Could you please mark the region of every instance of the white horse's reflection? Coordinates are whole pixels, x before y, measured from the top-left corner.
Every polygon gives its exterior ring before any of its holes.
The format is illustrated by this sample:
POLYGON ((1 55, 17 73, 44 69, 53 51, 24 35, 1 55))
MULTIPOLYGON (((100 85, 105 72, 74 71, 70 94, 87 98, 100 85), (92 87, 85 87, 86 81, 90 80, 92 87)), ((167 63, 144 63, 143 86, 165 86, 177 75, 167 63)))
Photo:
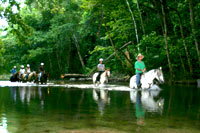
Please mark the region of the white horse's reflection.
POLYGON ((26 88, 25 87, 21 87, 20 89, 19 87, 19 92, 20 96, 19 94, 21 102, 24 103, 25 102, 26 88))
POLYGON ((98 109, 101 115, 103 115, 105 106, 106 104, 110 104, 110 100, 109 91, 107 90, 99 89, 101 90, 93 89, 93 98, 96 102, 98 105, 98 109))
MULTIPOLYGON (((156 90, 152 91, 147 91, 147 90, 145 91, 141 91, 141 102, 144 109, 149 112, 157 112, 161 114, 162 114, 162 112, 164 104, 164 100, 165 99, 161 98, 157 100, 153 99, 158 96, 160 92, 160 90, 154 91, 156 90)), ((130 98, 132 103, 136 103, 137 92, 139 91, 132 90, 131 92, 130 90, 130 98)))

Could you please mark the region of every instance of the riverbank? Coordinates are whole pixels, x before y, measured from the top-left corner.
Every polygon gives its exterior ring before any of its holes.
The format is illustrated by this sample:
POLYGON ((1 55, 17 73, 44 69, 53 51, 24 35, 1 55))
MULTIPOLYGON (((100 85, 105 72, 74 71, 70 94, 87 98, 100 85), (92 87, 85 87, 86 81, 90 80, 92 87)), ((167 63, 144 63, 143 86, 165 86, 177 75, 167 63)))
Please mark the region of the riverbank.
POLYGON ((10 79, 10 75, 8 74, 3 74, 5 75, 0 75, 0 80, 9 80, 10 79))

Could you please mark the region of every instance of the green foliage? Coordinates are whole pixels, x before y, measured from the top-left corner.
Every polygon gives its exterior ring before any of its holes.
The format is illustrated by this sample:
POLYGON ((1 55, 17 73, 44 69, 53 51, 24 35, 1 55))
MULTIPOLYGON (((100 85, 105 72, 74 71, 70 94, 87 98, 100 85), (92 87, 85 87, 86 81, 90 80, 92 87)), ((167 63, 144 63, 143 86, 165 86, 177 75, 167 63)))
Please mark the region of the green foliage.
MULTIPOLYGON (((163 38, 164 37, 160 35, 156 35, 156 34, 157 33, 153 32, 148 35, 144 36, 143 37, 138 45, 139 45, 139 46, 142 50, 141 52, 143 53, 145 57, 144 59, 147 64, 148 64, 147 69, 149 70, 154 68, 158 68, 159 66, 163 66, 164 68, 168 67, 163 65, 163 64, 167 64, 167 61, 165 55, 165 46, 163 38)), ((136 53, 135 58, 137 55, 136 53)))
MULTIPOLYGON (((96 46, 93 51, 89 52, 90 54, 90 56, 87 61, 87 67, 90 72, 92 70, 90 69, 96 68, 97 64, 99 63, 99 59, 101 58, 105 59, 114 52, 111 46, 107 47, 100 46, 96 46)), ((109 65, 109 64, 108 62, 106 66, 107 68, 110 67, 108 68, 113 67, 109 65)))
MULTIPOLYGON (((118 52, 118 59, 116 55, 110 58, 106 62, 106 67, 111 68, 112 72, 125 74, 134 72, 134 67, 130 65, 126 58, 125 52, 129 51, 130 56, 130 60, 134 65, 136 55, 141 52, 145 56, 144 60, 148 70, 162 66, 167 73, 169 69, 167 64, 166 47, 163 35, 163 23, 161 11, 161 2, 154 0, 149 1, 145 0, 138 1, 140 9, 138 11, 137 0, 128 0, 136 22, 137 27, 134 26, 131 14, 130 13, 126 1, 116 0, 108 0, 104 1, 100 0, 40 0, 25 0, 26 6, 21 9, 19 3, 14 0, 10 0, 8 8, 0 6, 1 17, 5 17, 10 26, 6 28, 7 35, 0 38, 0 58, 1 64, 0 69, 9 72, 13 65, 30 64, 33 71, 37 70, 39 66, 40 62, 44 62, 46 71, 49 72, 52 78, 58 77, 63 73, 78 73, 91 72, 96 66, 100 57, 105 59, 111 55, 115 50, 119 50, 125 43, 131 41, 132 43, 118 52), (85 70, 79 68, 82 68, 77 50, 79 50, 87 69, 85 70), (139 44, 137 43, 135 29, 136 27, 138 31, 139 44), (145 30, 145 34, 143 33, 140 15, 140 12, 143 20, 143 26, 145 30), (14 13, 12 9, 13 6, 17 6, 18 12, 14 13), (73 36, 77 37, 78 49, 75 44, 75 40, 73 36), (113 45, 110 44, 112 40, 113 45)), ((184 30, 183 32, 191 60, 193 69, 196 70, 199 68, 197 61, 198 61, 196 49, 190 23, 190 17, 188 1, 176 0, 178 1, 167 1, 164 4, 166 14, 168 34, 169 53, 173 68, 183 73, 183 64, 188 72, 188 65, 180 29, 180 19, 184 30), (181 65, 180 57, 184 63, 181 65)), ((199 43, 200 30, 196 28, 200 23, 199 14, 198 14, 200 2, 194 1, 193 6, 197 39, 199 43)))

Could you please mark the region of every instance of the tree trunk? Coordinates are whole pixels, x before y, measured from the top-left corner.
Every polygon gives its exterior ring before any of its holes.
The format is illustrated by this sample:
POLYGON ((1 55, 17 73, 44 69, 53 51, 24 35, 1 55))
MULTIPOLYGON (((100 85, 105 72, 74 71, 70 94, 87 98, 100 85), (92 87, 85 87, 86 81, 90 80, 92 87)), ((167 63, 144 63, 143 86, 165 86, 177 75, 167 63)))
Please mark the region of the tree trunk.
MULTIPOLYGON (((131 13, 131 15, 133 22, 136 35, 137 45, 139 42, 138 33, 137 29, 137 25, 135 20, 134 15, 130 7, 130 5, 128 1, 129 0, 126 0, 127 5, 130 13, 131 13)), ((138 45, 138 47, 138 52, 140 49, 138 45)))
POLYGON ((102 4, 101 14, 101 18, 100 23, 98 28, 97 37, 100 38, 99 34, 100 34, 101 27, 103 22, 103 6, 102 4))
POLYGON ((63 73, 61 71, 60 59, 58 53, 58 49, 56 47, 56 55, 58 66, 59 72, 63 73))
POLYGON ((116 57, 117 57, 121 64, 123 69, 126 70, 125 68, 126 68, 124 64, 125 64, 121 58, 120 57, 117 49, 114 44, 112 40, 109 32, 104 18, 103 16, 103 20, 105 27, 106 31, 108 35, 108 37, 113 48, 115 52, 116 57))
POLYGON ((75 46, 76 46, 79 57, 83 70, 85 71, 85 65, 82 58, 80 51, 80 49, 77 38, 76 37, 74 33, 73 36, 75 42, 75 46))
POLYGON ((164 27, 163 22, 162 13, 159 9, 160 6, 158 5, 156 1, 152 0, 150 0, 150 4, 151 2, 152 4, 156 9, 158 14, 158 16, 160 19, 159 18, 161 27, 163 34, 164 32, 164 27))
POLYGON ((130 64, 133 62, 130 63, 127 59, 131 60, 130 59, 130 53, 128 48, 126 48, 126 50, 125 54, 127 58, 126 61, 127 66, 130 77, 131 76, 133 75, 133 71, 132 70, 134 69, 132 69, 134 65, 135 64, 130 64))
MULTIPOLYGON (((70 69, 70 65, 71 65, 70 61, 71 57, 71 44, 73 44, 73 40, 74 39, 70 38, 70 43, 68 43, 66 51, 67 56, 66 54, 67 68, 67 72, 71 72, 69 71, 70 69)), ((66 68, 65 69, 66 71, 66 68)))
POLYGON ((186 71, 183 60, 182 59, 180 52, 179 55, 180 59, 184 72, 185 75, 186 73, 186 71))
POLYGON ((163 0, 161 0, 162 15, 163 15, 162 19, 163 19, 164 30, 163 34, 165 43, 165 47, 168 60, 168 64, 170 72, 170 77, 172 80, 173 76, 173 71, 171 62, 170 58, 168 45, 167 34, 167 30, 166 17, 163 4, 163 0))
POLYGON ((60 44, 59 46, 60 42, 60 38, 58 34, 57 39, 58 40, 59 40, 56 44, 56 48, 55 49, 56 55, 58 66, 59 72, 62 73, 61 59, 59 54, 60 50, 60 44))
POLYGON ((187 59, 188 65, 190 70, 190 74, 193 72, 192 67, 191 61, 188 50, 187 45, 186 43, 184 34, 183 29, 181 17, 178 11, 177 9, 177 11, 179 22, 180 29, 183 42, 183 44, 185 51, 187 59))
POLYGON ((199 46, 196 35, 195 23, 194 19, 193 10, 192 0, 188 0, 189 4, 190 14, 191 23, 192 33, 194 39, 197 52, 198 59, 199 65, 200 68, 200 52, 198 46, 199 48, 199 46))
MULTIPOLYGON (((120 46, 119 50, 123 50, 125 48, 130 44, 132 43, 130 40, 129 42, 125 44, 121 47, 120 46)), ((104 62, 105 62, 115 55, 115 52, 113 52, 110 56, 105 59, 104 62)))
POLYGON ((48 58, 50 66, 50 72, 52 73, 53 68, 52 63, 49 52, 47 55, 48 55, 48 58))
POLYGON ((123 68, 124 70, 125 68, 124 63, 120 57, 116 48, 115 45, 114 45, 109 32, 108 31, 108 30, 106 26, 106 22, 104 20, 106 31, 107 31, 110 42, 115 52, 116 57, 117 57, 121 64, 123 68))
POLYGON ((145 30, 143 22, 141 10, 140 9, 138 0, 136 0, 138 10, 140 17, 141 25, 144 36, 145 34, 145 30))

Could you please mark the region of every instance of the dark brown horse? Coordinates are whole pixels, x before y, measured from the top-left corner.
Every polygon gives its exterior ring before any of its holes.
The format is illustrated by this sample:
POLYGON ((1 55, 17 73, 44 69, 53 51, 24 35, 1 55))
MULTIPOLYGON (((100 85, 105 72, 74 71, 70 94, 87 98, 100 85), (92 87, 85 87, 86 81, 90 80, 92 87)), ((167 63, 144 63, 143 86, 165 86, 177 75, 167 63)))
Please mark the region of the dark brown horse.
POLYGON ((14 74, 10 77, 10 81, 12 82, 15 82, 20 81, 19 76, 19 72, 18 72, 14 74))
POLYGON ((42 83, 47 84, 48 73, 47 75, 47 73, 43 73, 40 79, 40 82, 39 79, 39 74, 38 72, 37 77, 35 81, 37 83, 41 82, 39 83, 44 84, 42 83))

